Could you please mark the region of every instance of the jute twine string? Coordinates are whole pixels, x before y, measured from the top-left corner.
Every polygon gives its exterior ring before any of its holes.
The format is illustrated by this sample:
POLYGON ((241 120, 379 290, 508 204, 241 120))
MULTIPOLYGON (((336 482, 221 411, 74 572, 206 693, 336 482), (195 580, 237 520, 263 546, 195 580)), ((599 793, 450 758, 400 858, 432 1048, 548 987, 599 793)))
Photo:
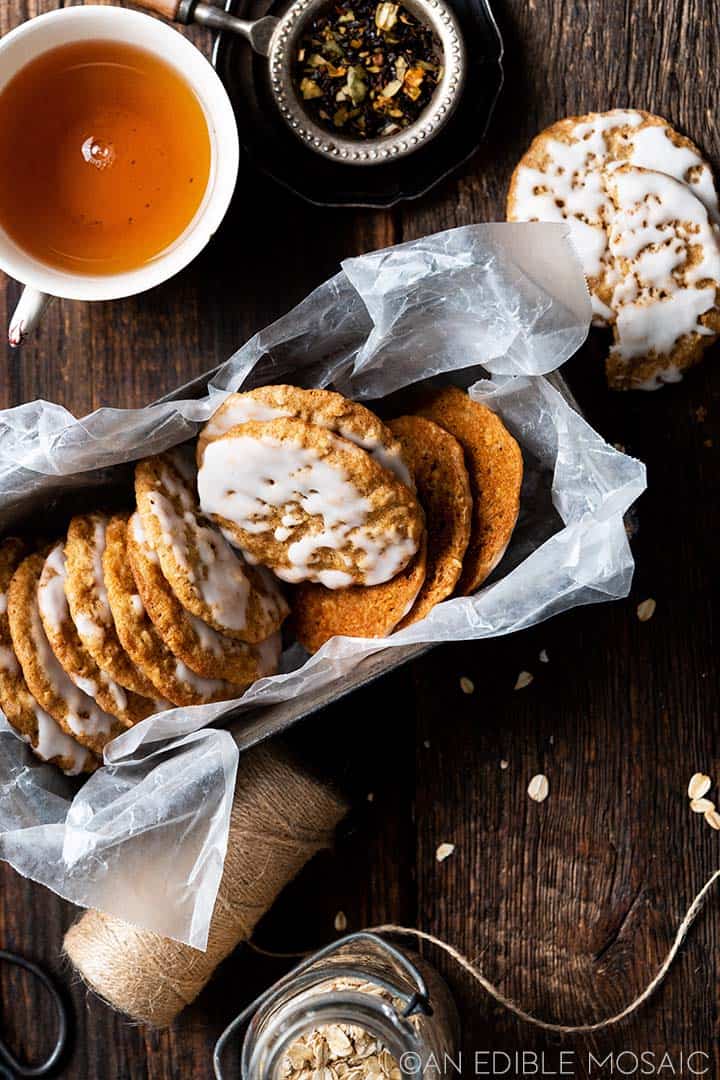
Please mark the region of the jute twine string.
POLYGON ((64 942, 65 952, 85 982, 110 1005, 137 1020, 159 1026, 167 1025, 198 995, 222 960, 241 942, 248 939, 260 918, 270 907, 280 892, 318 850, 330 846, 335 828, 348 809, 336 794, 296 767, 278 749, 261 747, 242 755, 231 816, 226 861, 210 928, 206 953, 90 909, 68 930, 64 942))
POLYGON ((655 975, 642 991, 620 1012, 596 1022, 584 1024, 565 1024, 545 1021, 534 1016, 519 1006, 494 986, 472 962, 454 947, 433 935, 418 929, 387 924, 371 928, 371 932, 389 935, 414 937, 434 945, 451 957, 488 995, 495 1002, 526 1023, 540 1029, 562 1035, 594 1033, 608 1028, 621 1022, 637 1011, 654 993, 663 982, 686 939, 692 925, 702 909, 708 895, 720 877, 720 870, 716 870, 710 877, 692 901, 676 932, 673 943, 655 975))
MULTIPOLYGON (((558 1034, 588 1034, 603 1030, 624 1020, 634 1013, 650 998, 666 977, 695 920, 702 909, 708 894, 720 877, 720 869, 713 873, 693 900, 677 930, 674 941, 656 974, 643 990, 620 1012, 602 1020, 587 1024, 568 1025, 539 1019, 519 1006, 488 980, 477 966, 453 946, 432 934, 418 929, 394 924, 386 924, 367 928, 367 932, 389 936, 412 937, 430 943, 448 955, 477 982, 492 1000, 526 1023, 540 1029, 558 1034)), ((307 957, 313 950, 291 953, 272 952, 249 940, 248 946, 260 955, 285 959, 307 957)))

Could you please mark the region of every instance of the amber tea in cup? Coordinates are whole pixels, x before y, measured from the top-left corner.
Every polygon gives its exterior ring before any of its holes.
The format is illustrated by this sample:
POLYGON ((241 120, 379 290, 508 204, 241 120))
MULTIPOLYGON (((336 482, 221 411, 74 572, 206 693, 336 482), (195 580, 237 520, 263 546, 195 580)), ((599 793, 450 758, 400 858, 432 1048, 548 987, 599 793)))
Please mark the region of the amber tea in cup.
POLYGON ((208 185, 212 155, 208 125, 199 99, 180 73, 156 55, 137 46, 114 40, 81 40, 49 49, 22 67, 0 92, 0 225, 26 254, 56 269, 77 274, 116 274, 142 267, 161 254, 182 235, 200 207, 208 185))

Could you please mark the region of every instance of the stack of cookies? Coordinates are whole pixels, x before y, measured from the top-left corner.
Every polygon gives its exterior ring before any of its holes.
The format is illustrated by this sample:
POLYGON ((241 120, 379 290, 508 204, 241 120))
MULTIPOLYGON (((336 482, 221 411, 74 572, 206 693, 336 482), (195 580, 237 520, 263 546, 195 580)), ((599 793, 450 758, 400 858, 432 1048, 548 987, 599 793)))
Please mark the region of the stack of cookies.
POLYGON ((442 599, 475 591, 502 557, 517 517, 523 465, 520 450, 497 416, 455 387, 431 393, 416 413, 383 424, 370 410, 330 391, 273 386, 229 396, 200 434, 195 461, 182 449, 140 461, 135 468, 135 512, 111 515, 95 512, 74 516, 64 537, 37 550, 12 537, 0 544, 0 702, 7 719, 43 760, 55 762, 68 773, 90 772, 99 764, 106 741, 159 710, 238 698, 255 680, 278 671, 282 625, 291 610, 294 636, 311 652, 335 635, 378 637, 421 619, 442 599))
POLYGON ((416 414, 383 423, 365 407, 329 391, 273 386, 230 396, 202 432, 198 446, 198 488, 201 508, 241 550, 248 561, 263 565, 292 586, 290 599, 296 638, 312 653, 335 635, 380 637, 425 617, 436 604, 454 594, 469 594, 478 588, 502 556, 517 519, 522 471, 521 451, 498 417, 456 387, 430 393, 416 414))
POLYGON ((92 513, 72 518, 66 537, 41 550, 28 552, 23 542, 11 537, 0 544, 0 586, 3 598, 0 619, 0 704, 8 720, 43 760, 54 762, 71 774, 96 768, 106 742, 140 720, 173 705, 188 706, 236 698, 257 678, 276 672, 281 650, 280 627, 289 609, 274 578, 248 565, 215 528, 200 518, 193 471, 180 453, 172 453, 140 462, 136 467, 136 510, 132 515, 92 513))
POLYGON ((586 275, 596 325, 613 327, 613 342, 606 364, 608 383, 614 388, 652 389, 681 378, 683 370, 697 362, 720 333, 720 261, 718 196, 711 169, 696 146, 662 118, 637 110, 616 110, 560 120, 537 136, 513 173, 507 203, 509 221, 567 221, 586 275))

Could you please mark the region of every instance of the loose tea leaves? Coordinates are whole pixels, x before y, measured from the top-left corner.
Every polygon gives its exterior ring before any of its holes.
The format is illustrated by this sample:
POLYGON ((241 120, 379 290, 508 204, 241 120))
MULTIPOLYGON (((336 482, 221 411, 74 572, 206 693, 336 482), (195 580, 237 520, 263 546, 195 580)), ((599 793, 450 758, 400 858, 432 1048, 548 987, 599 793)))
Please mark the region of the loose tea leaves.
POLYGON ((442 76, 441 50, 432 30, 418 19, 401 3, 352 0, 350 4, 335 4, 325 9, 310 22, 300 41, 293 69, 293 79, 308 113, 319 126, 351 138, 364 139, 393 135, 412 124, 428 104, 442 76))

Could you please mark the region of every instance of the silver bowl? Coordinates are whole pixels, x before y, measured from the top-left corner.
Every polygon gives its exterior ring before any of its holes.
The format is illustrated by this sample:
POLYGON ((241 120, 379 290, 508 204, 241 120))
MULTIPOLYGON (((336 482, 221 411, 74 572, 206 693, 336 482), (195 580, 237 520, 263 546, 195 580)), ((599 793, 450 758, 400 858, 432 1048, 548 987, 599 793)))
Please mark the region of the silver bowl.
POLYGON ((442 51, 443 75, 428 104, 415 122, 395 134, 362 140, 344 138, 317 125, 307 113, 293 83, 292 72, 296 46, 309 20, 327 6, 327 0, 295 0, 274 31, 269 49, 270 83, 273 96, 284 119, 295 135, 311 149, 327 158, 347 164, 368 166, 403 157, 426 145, 442 128, 450 117, 460 97, 466 70, 466 53, 461 31, 455 15, 443 0, 401 0, 405 7, 434 32, 442 51))

